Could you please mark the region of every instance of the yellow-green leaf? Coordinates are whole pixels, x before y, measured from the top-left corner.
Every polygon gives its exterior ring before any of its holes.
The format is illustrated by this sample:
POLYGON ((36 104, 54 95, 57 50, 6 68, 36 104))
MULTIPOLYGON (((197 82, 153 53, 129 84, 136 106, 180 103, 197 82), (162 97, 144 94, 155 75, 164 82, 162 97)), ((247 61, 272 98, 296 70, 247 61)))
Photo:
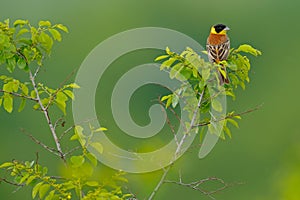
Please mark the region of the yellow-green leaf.
POLYGON ((91 143, 90 146, 91 146, 97 151, 101 154, 103 153, 103 147, 101 143, 95 142, 93 143, 91 143))

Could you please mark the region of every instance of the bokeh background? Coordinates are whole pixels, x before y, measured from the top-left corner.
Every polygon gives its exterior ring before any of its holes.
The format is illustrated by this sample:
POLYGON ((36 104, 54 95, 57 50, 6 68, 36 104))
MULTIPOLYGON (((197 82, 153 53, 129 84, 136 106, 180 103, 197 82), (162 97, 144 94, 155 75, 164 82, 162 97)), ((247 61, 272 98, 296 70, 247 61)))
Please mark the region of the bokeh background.
MULTIPOLYGON (((9 0, 0 0, 0 21, 10 17, 11 21, 21 18, 30 20, 33 24, 41 20, 49 20, 55 23, 62 23, 68 26, 70 33, 65 35, 62 43, 55 45, 51 58, 46 61, 46 65, 39 78, 52 87, 57 87, 72 71, 77 69, 88 54, 98 43, 115 34, 133 28, 149 26, 170 28, 186 34, 204 45, 210 26, 216 23, 225 23, 231 28, 230 35, 232 46, 248 43, 261 50, 263 55, 257 58, 252 58, 251 82, 245 91, 238 90, 236 102, 229 100, 229 110, 243 111, 263 103, 263 108, 242 118, 239 129, 233 130, 233 139, 219 142, 210 155, 202 160, 197 160, 197 150, 192 150, 179 160, 169 177, 177 178, 179 169, 186 182, 213 176, 219 177, 230 183, 243 182, 244 184, 231 187, 215 195, 216 199, 225 200, 239 199, 248 200, 292 200, 300 199, 300 137, 298 128, 300 107, 299 102, 299 49, 300 41, 299 10, 300 2, 295 0, 280 1, 276 0, 257 0, 245 1, 229 0, 201 1, 197 0, 149 1, 127 0, 102 1, 58 0, 29 0, 25 1, 9 0)), ((0 107, 0 162, 14 159, 23 160, 35 160, 35 152, 39 152, 41 164, 50 166, 50 173, 57 174, 60 170, 58 160, 33 142, 19 130, 24 128, 48 144, 53 145, 46 123, 41 114, 27 106, 24 112, 8 114, 0 107)), ((118 143, 120 131, 116 126, 107 105, 113 86, 121 75, 137 64, 151 62, 160 52, 151 50, 130 53, 114 62, 99 85, 97 96, 97 110, 104 126, 109 128, 111 137, 118 143)), ((154 86, 144 86, 137 91, 131 102, 131 112, 135 121, 142 125, 148 123, 147 111, 154 99, 162 93, 167 93, 164 89, 154 86)), ((130 190, 136 194, 139 199, 143 199, 150 194, 161 175, 161 171, 140 175, 127 174, 130 190)), ((210 199, 198 192, 166 183, 158 193, 157 199, 210 199)), ((0 199, 11 200, 24 200, 31 199, 30 189, 21 189, 13 194, 14 187, 0 183, 0 199)), ((123 140, 120 145, 133 149, 135 141, 123 140)), ((69 105, 66 127, 72 125, 71 110, 69 105)), ((159 139, 146 144, 150 149, 162 143, 159 139)), ((108 174, 112 172, 106 167, 101 165, 99 170, 108 174)), ((17 72, 16 77, 25 80, 27 76, 17 72)), ((2 66, 0 72, 6 73, 2 66)), ((69 147, 68 140, 64 144, 69 147)))

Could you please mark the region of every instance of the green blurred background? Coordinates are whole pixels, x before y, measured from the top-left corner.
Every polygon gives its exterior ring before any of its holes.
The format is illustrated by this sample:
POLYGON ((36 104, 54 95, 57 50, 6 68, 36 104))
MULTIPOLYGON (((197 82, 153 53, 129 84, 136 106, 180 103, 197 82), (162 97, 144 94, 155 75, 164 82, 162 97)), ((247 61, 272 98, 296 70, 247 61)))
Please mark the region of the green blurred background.
MULTIPOLYGON (((228 182, 243 182, 243 185, 236 185, 215 195, 216 199, 225 200, 239 199, 248 200, 281 200, 300 199, 300 138, 297 123, 299 119, 299 80, 300 68, 298 63, 300 39, 299 10, 300 2, 295 0, 282 1, 276 0, 262 0, 242 1, 232 0, 198 1, 194 0, 152 1, 125 0, 103 1, 29 0, 25 1, 1 0, 0 13, 1 21, 9 17, 11 21, 21 18, 30 20, 33 25, 40 20, 49 20, 55 23, 62 23, 68 26, 70 33, 65 35, 62 43, 55 45, 51 58, 46 61, 46 66, 39 78, 52 87, 57 87, 72 70, 76 70, 87 55, 98 43, 115 34, 133 28, 149 26, 170 28, 188 35, 204 45, 210 26, 221 21, 231 27, 230 36, 233 48, 246 42, 263 51, 262 57, 252 59, 251 83, 247 87, 246 91, 238 90, 236 101, 229 101, 229 110, 243 111, 262 103, 263 107, 259 110, 244 117, 240 124, 240 129, 233 130, 233 139, 219 142, 210 155, 202 160, 197 160, 197 150, 192 150, 179 160, 170 176, 176 179, 179 169, 186 182, 213 176, 222 178, 228 182)), ((23 113, 15 113, 8 115, 1 107, 0 118, 1 129, 0 162, 14 159, 23 160, 31 160, 35 158, 35 152, 39 152, 41 163, 51 167, 50 172, 55 174, 59 171, 57 159, 45 151, 20 132, 20 128, 24 128, 48 144, 53 145, 46 123, 41 114, 28 106, 23 113)), ((114 123, 108 106, 103 105, 109 102, 108 97, 114 84, 122 74, 137 64, 150 62, 161 52, 149 50, 129 54, 117 60, 107 72, 96 98, 98 103, 103 99, 103 104, 97 105, 97 112, 101 116, 103 125, 109 128, 111 135, 120 133, 114 123)), ((158 95, 166 91, 157 87, 144 86, 137 91, 132 99, 131 110, 133 118, 140 124, 148 124, 147 109, 158 95)), ((130 181, 130 188, 140 199, 144 199, 153 189, 160 177, 161 171, 142 175, 127 175, 130 181)), ((195 191, 166 183, 159 192, 156 199, 210 199, 195 191)), ((14 188, 5 184, 0 184, 0 199, 11 200, 26 200, 31 198, 30 189, 22 189, 13 194, 14 188)), ((72 119, 69 105, 69 116, 66 126, 72 126, 72 119)), ((23 80, 27 77, 20 72, 15 76, 23 80)), ((107 167, 101 165, 100 170, 109 173, 107 167)), ((6 73, 2 66, 0 73, 6 73)))

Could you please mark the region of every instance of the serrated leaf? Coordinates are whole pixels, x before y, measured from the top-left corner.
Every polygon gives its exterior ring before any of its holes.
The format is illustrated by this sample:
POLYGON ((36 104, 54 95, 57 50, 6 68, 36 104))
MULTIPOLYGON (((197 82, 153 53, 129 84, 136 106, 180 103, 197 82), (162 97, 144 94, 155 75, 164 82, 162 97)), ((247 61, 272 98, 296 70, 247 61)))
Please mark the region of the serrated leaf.
POLYGON ((103 153, 103 147, 101 143, 95 142, 93 143, 92 143, 89 145, 95 149, 95 150, 101 154, 103 153))
POLYGON ((41 186, 40 185, 39 192, 39 198, 42 199, 43 199, 43 198, 49 190, 50 189, 50 185, 49 184, 45 184, 41 186))
POLYGON ((174 109, 177 105, 179 101, 179 96, 175 94, 173 94, 172 102, 172 106, 174 109))
MULTIPOLYGON (((170 68, 172 64, 176 61, 176 58, 169 58, 169 59, 163 62, 160 68, 160 70, 164 69, 165 68, 170 68)), ((174 68, 176 66, 175 64, 174 68)))

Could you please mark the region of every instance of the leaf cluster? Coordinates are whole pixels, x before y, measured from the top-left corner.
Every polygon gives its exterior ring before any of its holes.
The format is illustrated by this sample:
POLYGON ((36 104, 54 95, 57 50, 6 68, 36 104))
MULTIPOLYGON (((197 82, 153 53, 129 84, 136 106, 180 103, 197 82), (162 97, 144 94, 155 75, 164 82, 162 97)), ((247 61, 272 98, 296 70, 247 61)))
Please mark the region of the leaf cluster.
MULTIPOLYGON (((247 44, 243 44, 236 49, 231 49, 228 59, 217 64, 206 62, 205 59, 192 49, 188 47, 183 52, 179 53, 173 52, 167 47, 164 55, 159 56, 154 60, 162 62, 160 69, 163 70, 167 70, 171 79, 177 79, 182 81, 182 86, 173 92, 162 97, 160 101, 165 101, 166 107, 172 106, 174 109, 178 104, 179 100, 183 98, 184 104, 184 110, 189 112, 190 119, 194 112, 201 93, 204 91, 204 99, 201 103, 199 113, 204 117, 197 119, 198 123, 198 126, 207 126, 211 133, 216 132, 216 122, 224 121, 223 131, 220 137, 225 140, 225 133, 228 137, 232 137, 230 129, 227 125, 230 124, 238 128, 238 122, 234 119, 240 119, 240 116, 236 115, 231 112, 219 119, 216 119, 210 111, 210 108, 217 112, 221 113, 223 109, 221 102, 216 98, 220 95, 230 96, 235 100, 235 94, 234 92, 239 86, 243 89, 245 89, 245 83, 249 82, 250 60, 245 54, 250 54, 256 56, 262 55, 260 51, 247 44), (220 79, 221 75, 230 79, 230 83, 225 85, 221 84, 220 79), (198 98, 190 98, 195 96, 198 98)), ((207 53, 205 50, 203 53, 207 53)), ((189 122, 183 122, 186 124, 189 122)))

